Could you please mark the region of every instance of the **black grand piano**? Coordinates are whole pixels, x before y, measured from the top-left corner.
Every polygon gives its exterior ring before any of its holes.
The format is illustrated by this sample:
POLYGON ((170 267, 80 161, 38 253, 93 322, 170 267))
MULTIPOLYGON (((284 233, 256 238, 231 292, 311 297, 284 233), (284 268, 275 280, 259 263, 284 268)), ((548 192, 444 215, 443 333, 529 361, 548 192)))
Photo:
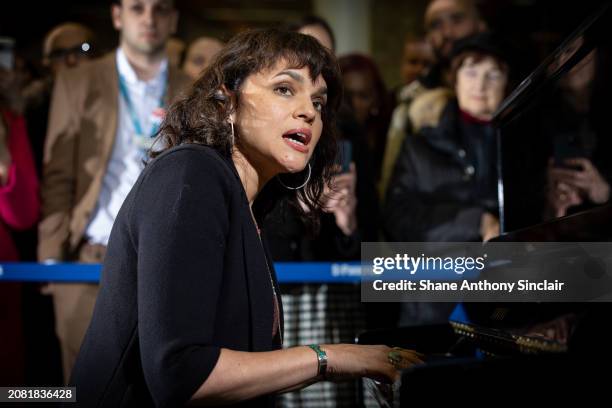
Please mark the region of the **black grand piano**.
MULTIPOLYGON (((357 337, 360 344, 384 344, 418 350, 425 354, 425 363, 403 371, 401 385, 393 388, 370 381, 365 381, 363 393, 367 398, 377 398, 379 406, 429 406, 449 401, 462 405, 500 405, 519 404, 523 406, 565 404, 575 398, 582 405, 612 406, 612 400, 612 303, 542 303, 465 303, 457 305, 448 324, 369 331, 357 337)), ((550 157, 561 160, 565 157, 586 156, 600 165, 604 174, 612 167, 612 94, 609 85, 612 80, 612 69, 595 83, 593 93, 606 92, 605 100, 591 106, 587 116, 605 120, 589 122, 600 133, 596 149, 588 136, 580 138, 572 137, 572 122, 567 122, 558 95, 559 86, 570 72, 596 53, 598 60, 610 60, 610 29, 612 22, 610 7, 604 7, 578 27, 504 102, 494 117, 498 133, 498 159, 500 219, 503 233, 494 242, 612 242, 612 204, 578 207, 564 217, 552 219, 545 212, 545 179, 550 157)))

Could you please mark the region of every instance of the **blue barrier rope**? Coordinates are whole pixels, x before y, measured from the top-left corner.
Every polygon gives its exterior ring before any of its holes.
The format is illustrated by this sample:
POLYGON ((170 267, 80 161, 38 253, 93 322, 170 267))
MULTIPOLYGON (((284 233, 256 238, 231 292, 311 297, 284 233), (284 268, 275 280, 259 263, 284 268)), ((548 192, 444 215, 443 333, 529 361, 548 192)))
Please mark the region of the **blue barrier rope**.
MULTIPOLYGON (((51 264, 27 263, 0 263, 0 281, 43 282, 98 282, 102 265, 98 264, 63 263, 51 264)), ((359 262, 343 263, 309 262, 299 263, 290 263, 280 262, 275 264, 276 272, 280 283, 357 283, 361 282, 360 271, 360 266, 359 262)))

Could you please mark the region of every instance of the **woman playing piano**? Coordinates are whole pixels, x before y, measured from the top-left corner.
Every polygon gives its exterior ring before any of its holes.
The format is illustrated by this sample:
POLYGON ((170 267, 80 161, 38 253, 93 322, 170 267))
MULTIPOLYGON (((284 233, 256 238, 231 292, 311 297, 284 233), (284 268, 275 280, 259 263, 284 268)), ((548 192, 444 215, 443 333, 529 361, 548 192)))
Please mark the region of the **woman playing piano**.
POLYGON ((171 107, 160 132, 161 151, 156 152, 126 200, 114 225, 103 269, 100 292, 92 320, 73 373, 72 383, 77 386, 80 403, 85 406, 181 406, 190 402, 212 405, 242 404, 250 406, 272 406, 274 393, 300 388, 323 379, 339 380, 365 376, 388 382, 398 378, 398 369, 420 361, 417 353, 380 346, 338 345, 314 345, 282 349, 282 308, 274 269, 258 227, 265 212, 277 199, 299 200, 305 216, 315 217, 324 187, 333 173, 335 151, 334 116, 341 97, 340 77, 334 56, 310 36, 275 30, 260 30, 239 34, 221 51, 183 99, 171 107))

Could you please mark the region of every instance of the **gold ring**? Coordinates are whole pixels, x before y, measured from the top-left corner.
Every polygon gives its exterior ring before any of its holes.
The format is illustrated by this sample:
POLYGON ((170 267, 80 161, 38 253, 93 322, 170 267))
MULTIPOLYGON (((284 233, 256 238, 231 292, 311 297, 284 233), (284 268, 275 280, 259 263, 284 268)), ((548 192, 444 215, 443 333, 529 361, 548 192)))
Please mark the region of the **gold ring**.
POLYGON ((388 360, 390 364, 394 366, 394 368, 398 369, 398 370, 402 368, 402 366, 403 358, 398 350, 394 349, 388 353, 388 360))
POLYGON ((410 350, 399 347, 394 347, 388 352, 387 357, 388 361, 392 366, 398 370, 402 370, 408 368, 418 362, 424 357, 424 355, 413 350, 410 350), (414 356, 416 361, 417 362, 411 360, 410 356, 414 356))

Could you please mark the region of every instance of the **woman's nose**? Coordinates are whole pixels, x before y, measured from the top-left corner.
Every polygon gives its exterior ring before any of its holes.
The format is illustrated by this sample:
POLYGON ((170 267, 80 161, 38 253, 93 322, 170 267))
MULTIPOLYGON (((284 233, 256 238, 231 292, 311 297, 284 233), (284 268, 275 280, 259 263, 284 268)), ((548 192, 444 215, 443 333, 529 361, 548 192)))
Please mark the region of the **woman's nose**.
POLYGON ((300 103, 298 107, 295 112, 295 116, 300 118, 304 120, 309 124, 313 122, 316 116, 316 111, 310 98, 304 98, 304 101, 300 103))

